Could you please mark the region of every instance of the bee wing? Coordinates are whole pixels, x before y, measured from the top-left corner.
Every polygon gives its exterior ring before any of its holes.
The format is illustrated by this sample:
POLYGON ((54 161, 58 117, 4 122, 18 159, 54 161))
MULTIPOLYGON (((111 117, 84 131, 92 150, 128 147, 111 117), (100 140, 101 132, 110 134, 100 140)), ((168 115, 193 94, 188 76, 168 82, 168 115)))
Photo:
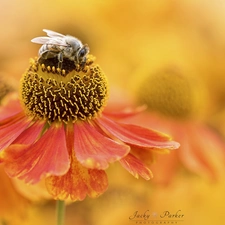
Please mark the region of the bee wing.
POLYGON ((62 39, 58 38, 42 37, 37 37, 33 39, 32 38, 31 42, 39 44, 49 44, 54 45, 63 46, 67 47, 68 46, 64 41, 63 43, 62 39))
POLYGON ((59 33, 51 30, 45 29, 42 30, 47 33, 48 36, 53 38, 57 37, 59 38, 63 38, 66 36, 64 35, 59 33))
POLYGON ((49 42, 50 38, 48 37, 35 37, 37 38, 33 38, 31 41, 31 42, 39 44, 44 44, 48 42, 49 42))

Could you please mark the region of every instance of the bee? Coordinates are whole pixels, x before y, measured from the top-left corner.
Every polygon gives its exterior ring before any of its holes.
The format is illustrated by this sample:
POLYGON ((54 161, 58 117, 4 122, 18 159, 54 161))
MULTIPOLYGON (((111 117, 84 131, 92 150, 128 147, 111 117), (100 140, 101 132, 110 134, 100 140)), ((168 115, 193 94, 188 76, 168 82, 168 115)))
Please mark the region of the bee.
POLYGON ((87 44, 83 45, 81 41, 77 38, 69 35, 64 35, 51 30, 43 29, 44 32, 46 32, 48 37, 37 37, 31 40, 31 42, 39 44, 43 44, 39 50, 39 60, 40 58, 47 59, 57 57, 59 62, 58 67, 60 68, 62 67, 63 59, 66 58, 72 61, 76 64, 81 64, 79 65, 84 66, 86 62, 86 57, 89 52, 89 48, 87 44))

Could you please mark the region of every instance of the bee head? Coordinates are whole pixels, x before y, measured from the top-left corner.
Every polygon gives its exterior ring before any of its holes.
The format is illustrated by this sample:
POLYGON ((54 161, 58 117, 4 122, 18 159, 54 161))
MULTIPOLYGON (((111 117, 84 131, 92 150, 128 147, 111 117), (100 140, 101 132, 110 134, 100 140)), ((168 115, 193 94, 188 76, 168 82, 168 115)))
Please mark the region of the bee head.
POLYGON ((85 57, 89 52, 89 48, 87 44, 85 44, 85 46, 84 44, 80 50, 79 49, 78 55, 78 59, 82 61, 83 57, 84 59, 85 57))

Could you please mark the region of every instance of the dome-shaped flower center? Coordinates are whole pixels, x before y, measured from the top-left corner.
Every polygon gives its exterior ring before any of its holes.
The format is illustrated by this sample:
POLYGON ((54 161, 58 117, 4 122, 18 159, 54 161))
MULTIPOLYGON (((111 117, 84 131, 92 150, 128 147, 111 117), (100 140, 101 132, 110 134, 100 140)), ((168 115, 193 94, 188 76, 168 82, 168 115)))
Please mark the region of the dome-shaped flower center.
POLYGON ((35 119, 42 119, 48 121, 49 123, 56 122, 62 122, 66 123, 81 120, 93 119, 100 113, 106 104, 106 102, 108 95, 108 86, 106 78, 100 67, 93 63, 93 57, 88 55, 86 65, 82 67, 67 59, 64 59, 62 69, 57 68, 58 63, 57 58, 53 58, 45 60, 39 61, 32 59, 30 62, 30 66, 26 73, 23 76, 21 82, 21 100, 27 114, 35 119))
POLYGON ((199 97, 199 93, 197 94, 196 88, 195 84, 190 82, 189 78, 184 76, 179 72, 175 70, 171 69, 172 70, 167 70, 148 76, 141 85, 138 90, 138 101, 143 104, 143 103, 147 105, 149 110, 157 111, 167 116, 171 116, 171 117, 183 119, 188 118, 198 111, 199 103, 199 97))

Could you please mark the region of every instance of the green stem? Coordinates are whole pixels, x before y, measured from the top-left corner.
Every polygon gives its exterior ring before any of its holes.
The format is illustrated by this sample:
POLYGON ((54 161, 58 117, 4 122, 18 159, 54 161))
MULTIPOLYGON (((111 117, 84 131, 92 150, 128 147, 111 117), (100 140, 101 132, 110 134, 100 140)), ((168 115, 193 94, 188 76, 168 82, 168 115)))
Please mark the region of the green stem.
POLYGON ((57 200, 56 211, 56 215, 57 225, 64 225, 65 209, 65 202, 60 200, 57 200))

